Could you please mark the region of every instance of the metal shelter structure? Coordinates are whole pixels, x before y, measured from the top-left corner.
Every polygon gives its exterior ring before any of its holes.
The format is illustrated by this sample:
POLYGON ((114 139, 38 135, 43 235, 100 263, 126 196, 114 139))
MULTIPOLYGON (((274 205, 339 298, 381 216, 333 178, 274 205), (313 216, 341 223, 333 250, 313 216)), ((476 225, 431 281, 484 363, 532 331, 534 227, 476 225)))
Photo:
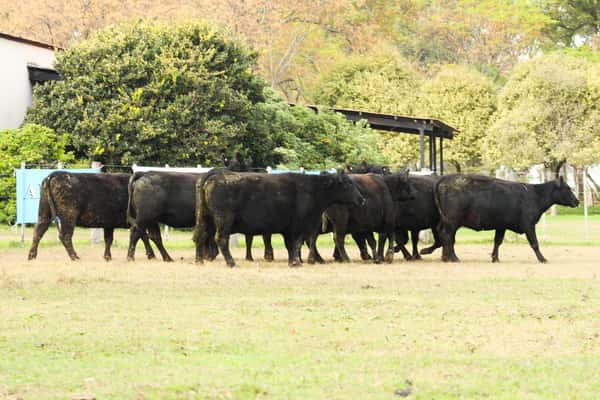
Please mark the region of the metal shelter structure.
MULTIPOLYGON (((368 112, 364 111, 340 108, 331 108, 331 110, 343 114, 347 119, 355 122, 364 119, 372 129, 401 133, 416 134, 420 135, 420 161, 419 165, 420 169, 425 169, 426 141, 428 142, 429 169, 435 174, 443 175, 444 171, 443 162, 443 139, 451 140, 457 129, 437 119, 368 112)), ((305 105, 305 106, 318 112, 318 107, 314 105, 305 105)))

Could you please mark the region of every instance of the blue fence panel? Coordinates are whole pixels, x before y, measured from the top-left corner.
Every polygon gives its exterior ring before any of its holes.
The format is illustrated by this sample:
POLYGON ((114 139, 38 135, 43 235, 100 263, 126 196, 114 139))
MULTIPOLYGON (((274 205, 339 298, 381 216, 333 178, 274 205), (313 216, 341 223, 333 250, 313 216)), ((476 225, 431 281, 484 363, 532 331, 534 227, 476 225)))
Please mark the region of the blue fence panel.
POLYGON ((16 195, 17 205, 17 224, 36 223, 38 218, 38 212, 40 197, 41 184, 44 178, 53 172, 61 170, 73 173, 99 173, 101 168, 91 168, 87 169, 16 169, 16 187, 17 191, 16 195))

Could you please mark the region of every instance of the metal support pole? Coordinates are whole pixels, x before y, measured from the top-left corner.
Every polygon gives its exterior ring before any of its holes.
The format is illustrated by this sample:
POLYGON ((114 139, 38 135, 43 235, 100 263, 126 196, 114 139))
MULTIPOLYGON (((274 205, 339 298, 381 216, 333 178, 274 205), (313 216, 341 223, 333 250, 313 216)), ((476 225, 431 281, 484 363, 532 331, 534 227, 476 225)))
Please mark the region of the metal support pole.
POLYGON ((433 153, 433 157, 432 158, 433 162, 433 166, 432 170, 434 175, 437 175, 437 147, 435 137, 435 130, 433 134, 432 132, 432 141, 431 139, 433 153))
POLYGON ((429 170, 432 171, 433 171, 433 163, 434 165, 433 156, 433 142, 434 138, 432 132, 429 137, 429 150, 428 148, 429 154, 429 170))
POLYGON ((419 129, 420 135, 420 170, 423 170, 425 167, 425 152, 424 133, 424 127, 420 127, 419 129))
POLYGON ((440 147, 439 151, 440 161, 440 175, 443 176, 444 174, 443 154, 443 135, 441 135, 440 138, 440 147))

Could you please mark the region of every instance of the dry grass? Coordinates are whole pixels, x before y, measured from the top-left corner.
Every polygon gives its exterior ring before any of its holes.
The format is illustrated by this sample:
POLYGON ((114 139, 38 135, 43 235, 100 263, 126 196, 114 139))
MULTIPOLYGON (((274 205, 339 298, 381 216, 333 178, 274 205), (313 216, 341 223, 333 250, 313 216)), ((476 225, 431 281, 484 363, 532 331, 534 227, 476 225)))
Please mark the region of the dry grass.
POLYGON ((550 264, 538 264, 527 245, 508 244, 501 248, 501 264, 489 263, 490 245, 457 245, 457 253, 465 262, 451 265, 438 262, 439 253, 421 262, 380 265, 357 263, 287 268, 284 251, 276 248, 277 263, 243 262, 241 249, 234 252, 241 268, 227 270, 222 259, 202 266, 193 265, 193 250, 171 246, 176 263, 148 262, 139 257, 135 263, 124 263, 125 248, 114 249, 114 263, 102 261, 102 246, 79 246, 81 262, 69 262, 62 246, 43 247, 36 262, 26 262, 26 249, 0 249, 0 398, 69 398, 84 392, 99 398, 150 399, 324 398, 333 399, 364 398, 396 398, 394 391, 411 387, 410 398, 431 399, 487 398, 500 399, 596 399, 600 390, 597 372, 600 368, 600 248, 587 246, 542 246, 550 264))

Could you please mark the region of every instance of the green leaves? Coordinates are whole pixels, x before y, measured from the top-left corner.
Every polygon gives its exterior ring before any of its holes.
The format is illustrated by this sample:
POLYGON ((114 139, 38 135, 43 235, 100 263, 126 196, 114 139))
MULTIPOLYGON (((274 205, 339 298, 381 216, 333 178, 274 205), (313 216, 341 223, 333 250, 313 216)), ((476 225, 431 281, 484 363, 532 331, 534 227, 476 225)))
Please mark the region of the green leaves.
POLYGON ((3 198, 0 210, 0 222, 7 223, 13 223, 16 215, 16 206, 15 199, 16 193, 15 178, 13 172, 14 168, 20 168, 22 161, 33 166, 54 165, 58 162, 69 162, 74 160, 73 154, 65 151, 67 140, 67 135, 58 135, 50 129, 36 124, 28 124, 18 129, 0 130, 0 198, 3 198))
POLYGON ((271 151, 276 145, 265 136, 270 133, 255 131, 247 122, 258 103, 264 101, 265 83, 252 71, 257 56, 237 42, 229 40, 221 33, 200 22, 172 25, 155 22, 138 21, 129 24, 107 28, 61 54, 58 58, 56 68, 64 79, 35 89, 33 104, 27 116, 28 121, 41 123, 61 132, 71 132, 70 145, 79 157, 91 158, 112 164, 203 164, 220 162, 223 155, 241 151, 253 159, 273 162, 271 151), (253 148, 254 141, 263 143, 260 149, 253 148))
POLYGON ((597 65, 590 62, 583 58, 576 58, 561 54, 553 54, 520 64, 514 69, 499 96, 497 113, 489 129, 485 148, 484 157, 489 165, 496 166, 502 164, 517 168, 525 168, 536 163, 543 163, 551 164, 566 158, 569 162, 579 165, 587 165, 600 161, 597 150, 600 139, 600 131, 596 123, 599 119, 597 101, 600 95, 600 71, 597 65))

